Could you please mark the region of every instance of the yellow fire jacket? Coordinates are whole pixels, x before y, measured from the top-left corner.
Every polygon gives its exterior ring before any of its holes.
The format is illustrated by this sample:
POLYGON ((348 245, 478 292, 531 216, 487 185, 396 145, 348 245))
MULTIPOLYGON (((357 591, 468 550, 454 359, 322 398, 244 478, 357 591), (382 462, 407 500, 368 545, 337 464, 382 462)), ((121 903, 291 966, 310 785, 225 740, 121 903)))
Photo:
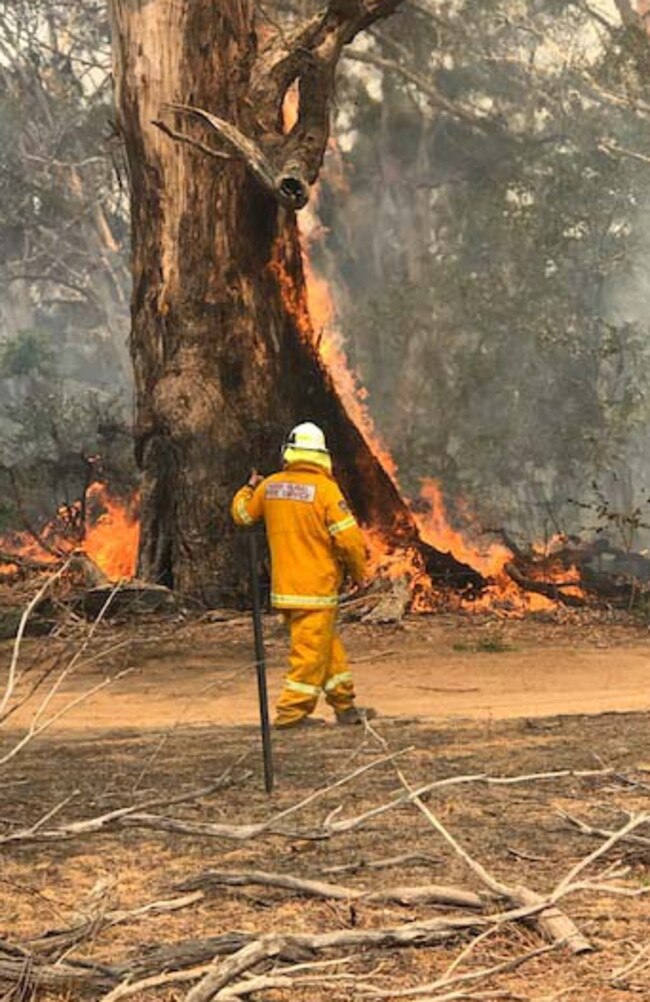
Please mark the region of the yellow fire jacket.
POLYGON ((362 534, 333 476, 318 465, 307 462, 296 462, 289 465, 282 471, 267 478, 255 489, 246 485, 234 496, 231 511, 235 523, 246 526, 264 518, 271 553, 272 575, 272 605, 281 609, 315 609, 336 606, 345 570, 357 582, 362 582, 365 573, 366 553, 362 534))

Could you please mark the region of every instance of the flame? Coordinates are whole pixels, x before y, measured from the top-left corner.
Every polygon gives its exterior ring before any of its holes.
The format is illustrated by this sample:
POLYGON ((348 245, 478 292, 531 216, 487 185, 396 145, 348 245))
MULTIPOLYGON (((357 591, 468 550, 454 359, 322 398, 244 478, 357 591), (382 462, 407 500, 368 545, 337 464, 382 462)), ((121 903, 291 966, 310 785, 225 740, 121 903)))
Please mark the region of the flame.
MULTIPOLYGON (((85 521, 80 501, 60 506, 55 516, 44 525, 39 534, 45 546, 41 545, 33 536, 25 532, 10 532, 0 539, 0 550, 43 564, 54 564, 75 550, 80 550, 93 560, 111 581, 133 578, 136 570, 139 535, 138 502, 137 494, 128 502, 113 497, 103 483, 95 482, 86 491, 85 521)), ((0 575, 6 576, 15 573, 20 564, 0 563, 0 575)))
POLYGON ((310 335, 314 341, 323 364, 331 376, 338 394, 349 416, 384 469, 397 485, 397 467, 391 454, 379 435, 367 406, 368 392, 363 386, 359 376, 349 366, 342 335, 340 331, 335 303, 327 280, 317 272, 312 261, 312 248, 325 234, 317 214, 318 192, 304 211, 301 219, 300 236, 306 287, 306 302, 310 335))
POLYGON ((121 502, 111 497, 105 485, 98 482, 89 487, 88 500, 103 511, 95 521, 87 527, 82 547, 84 551, 112 581, 135 577, 139 540, 138 496, 128 503, 121 502))
POLYGON ((299 105, 300 101, 299 84, 297 79, 289 88, 285 94, 282 107, 282 114, 283 130, 285 135, 290 133, 297 124, 299 117, 299 105))
POLYGON ((415 518, 423 540, 443 552, 451 552, 456 559, 471 566, 485 577, 490 578, 500 575, 504 570, 505 566, 513 557, 512 553, 505 545, 492 543, 483 548, 465 538, 463 534, 451 526, 440 486, 433 479, 425 479, 422 484, 420 496, 429 509, 423 514, 416 511, 415 518))

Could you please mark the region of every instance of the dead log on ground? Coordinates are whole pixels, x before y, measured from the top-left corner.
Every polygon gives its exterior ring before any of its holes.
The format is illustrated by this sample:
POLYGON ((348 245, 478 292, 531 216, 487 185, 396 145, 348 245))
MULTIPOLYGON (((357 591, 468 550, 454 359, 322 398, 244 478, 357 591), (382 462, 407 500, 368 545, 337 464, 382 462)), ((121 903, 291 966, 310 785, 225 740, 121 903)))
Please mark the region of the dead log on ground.
MULTIPOLYGON (((108 618, 113 618, 120 615, 134 615, 157 612, 179 610, 179 597, 165 586, 136 580, 122 582, 111 603, 108 618)), ((107 580, 103 583, 87 589, 81 596, 73 601, 73 606, 89 617, 93 618, 104 605, 113 588, 107 580)))

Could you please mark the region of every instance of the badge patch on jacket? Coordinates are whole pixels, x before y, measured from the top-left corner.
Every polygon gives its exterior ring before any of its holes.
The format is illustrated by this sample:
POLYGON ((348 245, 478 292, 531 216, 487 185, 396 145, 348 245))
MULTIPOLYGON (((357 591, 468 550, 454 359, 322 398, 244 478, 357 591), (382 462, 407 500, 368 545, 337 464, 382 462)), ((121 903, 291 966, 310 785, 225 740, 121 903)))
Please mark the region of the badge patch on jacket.
POLYGON ((268 500, 286 500, 310 503, 314 502, 316 494, 316 486, 314 485, 279 481, 275 481, 267 485, 265 489, 265 498, 268 500))

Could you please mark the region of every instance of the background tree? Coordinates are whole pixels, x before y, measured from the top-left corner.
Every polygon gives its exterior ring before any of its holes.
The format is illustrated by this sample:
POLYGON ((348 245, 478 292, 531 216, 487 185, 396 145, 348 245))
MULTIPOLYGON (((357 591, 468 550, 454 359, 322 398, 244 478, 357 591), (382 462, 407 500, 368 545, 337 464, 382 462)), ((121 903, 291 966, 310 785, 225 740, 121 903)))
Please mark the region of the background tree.
POLYGON ((51 517, 59 505, 82 497, 90 470, 99 475, 98 452, 116 490, 134 485, 134 468, 129 453, 131 366, 127 343, 130 282, 127 251, 128 207, 115 167, 120 148, 111 138, 112 98, 107 8, 105 4, 42 0, 5 3, 0 12, 0 280, 3 290, 0 306, 0 483, 5 524, 21 524, 16 507, 26 507, 34 522, 51 517))

